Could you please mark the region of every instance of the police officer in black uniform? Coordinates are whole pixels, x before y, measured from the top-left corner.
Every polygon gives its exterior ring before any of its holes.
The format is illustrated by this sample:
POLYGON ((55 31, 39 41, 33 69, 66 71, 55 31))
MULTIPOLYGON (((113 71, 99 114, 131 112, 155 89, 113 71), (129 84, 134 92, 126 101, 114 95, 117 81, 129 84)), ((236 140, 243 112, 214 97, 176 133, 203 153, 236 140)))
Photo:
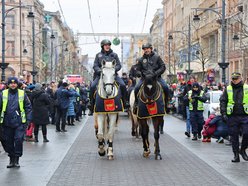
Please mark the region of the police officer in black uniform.
POLYGON ((3 91, 0 96, 0 104, 1 110, 0 108, 1 113, 0 124, 2 128, 3 132, 3 140, 2 142, 4 150, 7 152, 10 159, 10 162, 7 168, 20 167, 19 162, 19 157, 21 157, 23 153, 23 143, 25 131, 27 124, 31 121, 32 117, 32 109, 30 101, 26 95, 23 90, 18 89, 18 79, 15 77, 10 77, 8 80, 9 89, 3 91))
POLYGON ((231 77, 232 77, 231 85, 227 86, 223 93, 223 94, 220 99, 220 107, 223 120, 223 121, 227 122, 229 129, 229 134, 231 137, 232 149, 234 154, 234 158, 231 162, 240 162, 239 153, 245 161, 248 161, 248 157, 246 153, 246 150, 248 146, 248 85, 244 84, 244 83, 241 78, 241 74, 237 72, 233 72, 231 77), (242 132, 242 138, 241 147, 239 150, 239 139, 240 129, 242 132))
POLYGON ((159 55, 152 50, 153 49, 151 44, 149 43, 147 43, 142 45, 142 48, 144 52, 143 56, 142 56, 137 64, 137 72, 138 70, 141 74, 142 78, 140 82, 135 86, 135 100, 133 113, 137 113, 137 106, 138 102, 137 95, 140 88, 143 82, 143 78, 148 75, 153 77, 157 77, 158 82, 160 83, 163 89, 165 96, 165 103, 166 109, 167 111, 168 95, 169 90, 166 82, 162 79, 161 75, 165 72, 166 69, 165 64, 159 55))
POLYGON ((93 108, 95 103, 94 96, 93 96, 100 78, 101 70, 101 62, 104 60, 108 61, 112 61, 115 60, 116 62, 115 70, 116 72, 116 81, 119 85, 122 93, 122 100, 125 108, 126 106, 126 101, 127 93, 126 86, 122 79, 117 75, 117 72, 121 69, 121 65, 117 54, 113 52, 113 51, 111 48, 111 41, 106 39, 105 39, 101 41, 101 47, 102 51, 97 54, 96 55, 93 68, 94 70, 94 80, 91 85, 90 90, 89 99, 90 97, 90 104, 89 109, 90 111, 88 115, 93 115, 93 108))

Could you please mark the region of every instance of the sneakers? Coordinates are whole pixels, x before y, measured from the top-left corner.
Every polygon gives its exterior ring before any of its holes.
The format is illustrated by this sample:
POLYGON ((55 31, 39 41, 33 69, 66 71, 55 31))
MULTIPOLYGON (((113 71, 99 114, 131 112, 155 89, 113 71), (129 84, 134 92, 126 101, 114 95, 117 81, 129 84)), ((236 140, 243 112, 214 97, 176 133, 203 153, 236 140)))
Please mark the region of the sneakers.
POLYGON ((219 143, 224 143, 224 140, 221 136, 219 139, 218 138, 216 142, 219 143))
POLYGON ((189 138, 190 138, 190 133, 186 131, 184 134, 189 138))
POLYGON ((199 134, 197 135, 198 139, 201 139, 202 138, 201 134, 199 134))
POLYGON ((192 139, 194 141, 198 140, 197 139, 197 135, 195 133, 192 139))

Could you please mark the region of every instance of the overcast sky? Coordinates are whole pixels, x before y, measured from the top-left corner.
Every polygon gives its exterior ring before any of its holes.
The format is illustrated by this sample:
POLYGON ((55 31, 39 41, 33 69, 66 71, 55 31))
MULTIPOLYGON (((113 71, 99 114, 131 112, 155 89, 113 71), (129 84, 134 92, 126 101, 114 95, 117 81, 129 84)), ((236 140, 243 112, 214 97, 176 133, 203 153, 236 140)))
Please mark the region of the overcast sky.
MULTIPOLYGON (((117 0, 89 0, 92 20, 93 25, 95 33, 117 33, 117 0)), ((119 32, 132 33, 141 33, 144 20, 146 5, 147 0, 119 0, 119 32)), ((73 29, 74 33, 80 32, 81 33, 90 33, 93 31, 91 29, 88 11, 87 0, 60 0, 61 5, 67 25, 73 29)), ((148 33, 149 29, 152 24, 152 20, 155 13, 158 8, 162 8, 161 0, 149 0, 149 3, 146 20, 143 33, 148 33)), ((55 11, 60 10, 58 0, 39 0, 45 5, 45 9, 51 11, 55 11)), ((83 50, 83 53, 89 53, 91 58, 96 51, 88 50, 92 47, 86 46, 81 46, 83 50)), ((85 43, 87 39, 90 40, 90 38, 82 38, 81 42, 85 43)), ((115 50, 119 51, 118 49, 115 50)))

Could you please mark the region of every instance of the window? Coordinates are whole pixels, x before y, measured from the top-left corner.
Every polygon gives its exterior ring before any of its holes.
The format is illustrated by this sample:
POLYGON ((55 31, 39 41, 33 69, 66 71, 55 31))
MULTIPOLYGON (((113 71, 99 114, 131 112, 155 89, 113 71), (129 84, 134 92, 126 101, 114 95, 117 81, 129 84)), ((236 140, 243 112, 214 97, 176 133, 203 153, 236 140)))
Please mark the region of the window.
POLYGON ((7 29, 15 29, 15 16, 13 15, 8 15, 6 18, 6 25, 7 29))
POLYGON ((6 49, 6 56, 12 57, 15 56, 15 41, 7 41, 6 44, 7 44, 6 49))

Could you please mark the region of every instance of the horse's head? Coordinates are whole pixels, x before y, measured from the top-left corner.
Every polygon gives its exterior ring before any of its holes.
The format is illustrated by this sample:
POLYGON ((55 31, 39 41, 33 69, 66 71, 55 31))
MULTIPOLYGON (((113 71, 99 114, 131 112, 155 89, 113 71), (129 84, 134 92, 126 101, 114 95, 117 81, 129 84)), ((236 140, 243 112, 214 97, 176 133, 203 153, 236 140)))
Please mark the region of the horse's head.
POLYGON ((109 96, 113 93, 113 92, 115 80, 115 68, 116 62, 115 60, 111 61, 107 61, 103 60, 102 63, 102 72, 101 76, 103 85, 103 89, 104 89, 108 97, 109 96))
POLYGON ((152 73, 145 75, 144 82, 144 87, 146 90, 147 88, 149 92, 154 91, 156 89, 157 83, 157 77, 152 75, 154 74, 152 73))

